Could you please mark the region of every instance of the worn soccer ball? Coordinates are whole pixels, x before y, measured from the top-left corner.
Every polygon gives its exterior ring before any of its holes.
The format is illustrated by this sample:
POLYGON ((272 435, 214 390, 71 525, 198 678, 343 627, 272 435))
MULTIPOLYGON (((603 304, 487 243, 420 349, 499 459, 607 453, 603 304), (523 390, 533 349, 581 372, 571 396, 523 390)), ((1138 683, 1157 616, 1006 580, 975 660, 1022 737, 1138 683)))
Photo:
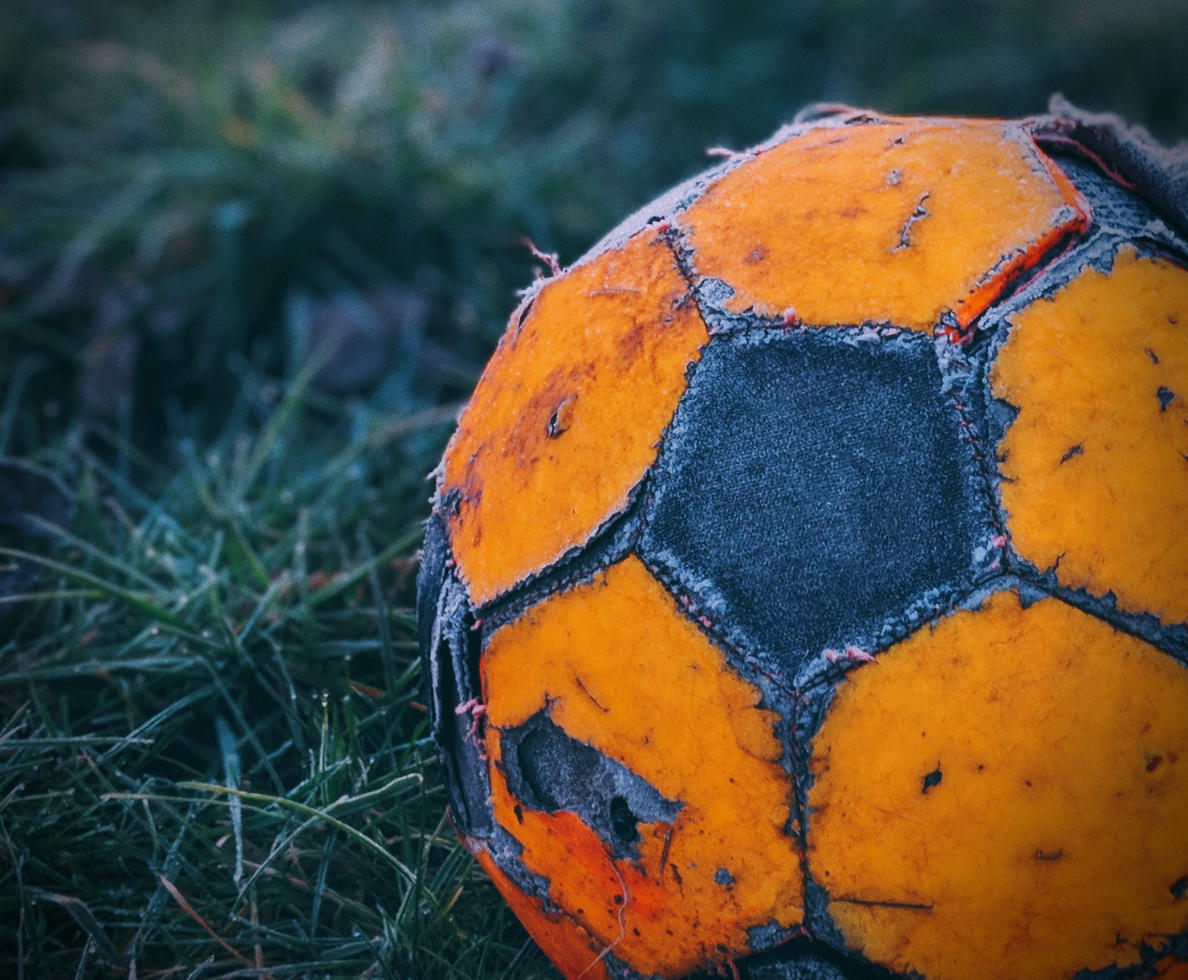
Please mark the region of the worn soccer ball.
POLYGON ((675 978, 701 973, 752 978, 1127 978, 1188 975, 1188 166, 1138 132, 1056 103, 1048 115, 1020 121, 885 117, 837 107, 807 112, 766 142, 685 183, 629 219, 571 267, 543 279, 525 295, 459 422, 439 469, 418 587, 422 642, 452 815, 461 838, 562 975, 571 978, 675 978))

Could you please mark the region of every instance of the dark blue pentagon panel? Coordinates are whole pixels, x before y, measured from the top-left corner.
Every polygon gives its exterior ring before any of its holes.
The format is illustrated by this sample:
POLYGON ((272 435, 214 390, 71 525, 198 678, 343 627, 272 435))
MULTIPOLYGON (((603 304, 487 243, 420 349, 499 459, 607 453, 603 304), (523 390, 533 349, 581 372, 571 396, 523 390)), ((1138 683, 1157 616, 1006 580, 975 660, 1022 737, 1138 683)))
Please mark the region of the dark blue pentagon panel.
POLYGON ((705 349, 667 434, 655 471, 656 482, 639 551, 661 580, 712 629, 729 622, 726 639, 792 678, 828 650, 879 648, 947 607, 974 583, 977 550, 992 534, 983 521, 985 488, 980 485, 951 400, 942 393, 942 378, 931 338, 917 333, 879 334, 869 329, 834 328, 799 331, 755 330, 719 336, 705 349))
POLYGON ((464 588, 451 571, 446 529, 441 515, 433 513, 427 523, 417 584, 418 628, 422 670, 429 697, 427 706, 433 734, 441 752, 447 796, 453 818, 462 834, 488 836, 494 829, 489 802, 490 788, 481 739, 481 717, 465 709, 480 702, 479 639, 464 588))
POLYGON ((876 965, 861 962, 818 941, 799 937, 766 954, 748 957, 741 975, 746 980, 892 980, 896 975, 876 965))

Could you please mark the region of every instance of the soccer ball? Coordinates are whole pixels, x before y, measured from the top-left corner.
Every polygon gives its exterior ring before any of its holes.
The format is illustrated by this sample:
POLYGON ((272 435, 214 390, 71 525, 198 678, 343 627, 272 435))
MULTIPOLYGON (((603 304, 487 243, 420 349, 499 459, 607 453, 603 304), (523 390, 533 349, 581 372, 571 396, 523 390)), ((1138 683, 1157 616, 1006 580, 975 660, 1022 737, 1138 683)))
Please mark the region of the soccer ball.
POLYGON ((457 832, 537 942, 567 978, 674 978, 702 972, 747 978, 1003 978, 1188 976, 1188 165, 1138 132, 1059 103, 1046 115, 1021 121, 887 117, 836 107, 807 111, 761 146, 735 154, 636 213, 577 262, 528 290, 477 387, 439 466, 417 599, 433 721, 457 832))

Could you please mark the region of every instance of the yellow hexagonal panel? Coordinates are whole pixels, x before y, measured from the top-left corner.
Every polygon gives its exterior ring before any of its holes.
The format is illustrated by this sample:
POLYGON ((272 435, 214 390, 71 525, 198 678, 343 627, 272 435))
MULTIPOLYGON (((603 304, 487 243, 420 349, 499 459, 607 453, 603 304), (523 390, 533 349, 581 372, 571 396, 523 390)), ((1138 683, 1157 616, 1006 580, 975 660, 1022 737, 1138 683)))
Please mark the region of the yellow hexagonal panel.
POLYGON ((809 325, 886 321, 919 330, 931 330, 947 309, 954 312, 958 327, 965 327, 994 299, 1013 275, 1037 262, 1058 240, 1086 226, 1086 206, 1067 179, 1017 126, 989 121, 892 119, 874 123, 809 130, 765 150, 718 180, 678 218, 698 275, 721 278, 735 290, 727 308, 736 313, 751 308, 765 316, 792 316, 809 325))
MULTIPOLYGON (((783 749, 774 731, 777 715, 759 707, 760 691, 740 676, 633 555, 583 584, 551 597, 492 634, 481 661, 494 818, 524 846, 521 858, 528 870, 549 880, 549 897, 619 959, 643 975, 680 976, 705 963, 748 952, 747 929, 776 922, 791 929, 802 920, 800 855, 790 811, 793 787, 780 762, 783 749), (639 826, 638 858, 614 858, 605 843, 572 812, 534 810, 509 792, 501 746, 508 730, 544 710, 566 734, 621 764, 681 807, 673 820, 639 826)), ((568 955, 545 946, 547 954, 568 955)))
POLYGON ((1140 258, 1129 247, 1117 256, 1108 274, 1088 268, 1049 300, 1039 300, 1012 318, 1011 331, 993 366, 992 393, 1019 409, 1000 446, 1001 497, 1014 550, 1041 570, 1053 568, 1060 584, 1097 595, 1113 592, 1123 610, 1154 613, 1166 624, 1188 621, 1188 271, 1162 259, 1140 258))
POLYGON ((442 495, 457 494, 457 506, 448 519, 451 548, 474 603, 482 604, 586 540, 599 525, 626 506, 629 494, 656 456, 656 445, 685 387, 685 371, 708 336, 668 244, 646 229, 616 249, 603 253, 546 285, 517 313, 480 380, 443 459, 442 495))
POLYGON ((1188 818, 1188 669, 1151 646, 1053 598, 1023 607, 1014 591, 993 595, 979 611, 959 611, 889 649, 842 681, 812 747, 807 836, 809 873, 829 893, 828 910, 850 948, 897 971, 916 971, 931 980, 1047 980, 1139 961, 1142 943, 1158 949, 1188 928, 1188 818))

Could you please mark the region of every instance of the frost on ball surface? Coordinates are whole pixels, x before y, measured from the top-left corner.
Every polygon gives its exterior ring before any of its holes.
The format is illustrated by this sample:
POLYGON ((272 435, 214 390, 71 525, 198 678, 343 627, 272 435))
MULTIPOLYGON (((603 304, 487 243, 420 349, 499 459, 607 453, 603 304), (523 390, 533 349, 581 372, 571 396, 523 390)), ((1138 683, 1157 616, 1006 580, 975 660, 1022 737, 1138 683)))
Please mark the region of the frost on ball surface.
POLYGON ((1188 171, 1120 127, 1071 112, 1017 123, 836 113, 796 124, 646 207, 565 272, 538 284, 515 312, 441 463, 417 599, 435 730, 458 834, 557 968, 567 977, 672 978, 717 971, 759 978, 1170 977, 1188 971, 1188 348, 1188 171))

